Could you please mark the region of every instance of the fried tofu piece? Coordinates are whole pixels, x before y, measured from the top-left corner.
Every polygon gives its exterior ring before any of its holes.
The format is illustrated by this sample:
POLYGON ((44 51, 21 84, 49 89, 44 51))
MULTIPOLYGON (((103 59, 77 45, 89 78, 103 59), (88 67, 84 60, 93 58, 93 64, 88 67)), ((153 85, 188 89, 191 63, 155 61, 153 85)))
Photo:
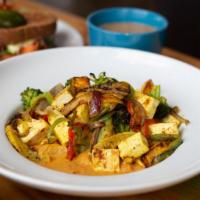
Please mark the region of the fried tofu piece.
POLYGON ((179 120, 172 115, 168 114, 170 115, 167 115, 164 119, 163 117, 162 122, 167 123, 174 123, 179 127, 181 123, 179 120))
POLYGON ((75 93, 83 89, 90 87, 90 81, 88 77, 84 76, 80 77, 73 77, 71 80, 71 89, 73 92, 74 93, 75 93))
POLYGON ((132 157, 137 158, 141 156, 146 153, 149 149, 147 141, 145 137, 139 132, 135 133, 135 134, 120 142, 118 146, 120 152, 120 156, 121 158, 132 157))
POLYGON ((29 128, 30 128, 29 125, 28 121, 25 121, 21 119, 18 119, 17 122, 17 127, 18 133, 20 136, 24 136, 28 134, 29 128))
POLYGON ((63 121, 59 123, 54 129, 55 134, 59 141, 62 145, 66 145, 66 144, 68 141, 69 140, 68 133, 69 130, 68 121, 63 121))
POLYGON ((52 105, 52 107, 58 110, 61 110, 64 106, 66 104, 72 100, 73 98, 72 94, 69 92, 68 88, 66 88, 62 90, 55 96, 53 101, 51 105, 52 105))
POLYGON ((135 92, 135 96, 134 96, 137 101, 143 106, 146 112, 147 117, 148 119, 152 119, 153 118, 157 108, 159 104, 159 101, 156 99, 147 95, 143 94, 139 92, 135 92))
POLYGON ((63 116, 59 111, 55 110, 50 110, 48 114, 48 121, 51 126, 56 120, 60 118, 64 118, 64 114, 63 116))
POLYGON ((150 133, 152 138, 155 139, 159 140, 160 137, 160 140, 165 139, 173 139, 179 137, 179 130, 177 125, 175 124, 177 123, 157 123, 155 124, 149 125, 149 127, 150 133))
POLYGON ((36 119, 32 119, 29 123, 28 121, 29 130, 27 135, 23 137, 21 137, 21 140, 25 143, 27 143, 38 134, 46 128, 48 127, 48 125, 45 120, 41 119, 37 120, 36 119))
MULTIPOLYGON (((65 120, 64 120, 57 124, 54 129, 54 132, 59 141, 62 145, 65 145, 68 141, 68 132, 69 128, 67 119, 65 120)), ((64 115, 63 115, 59 112, 57 110, 54 110, 50 111, 50 112, 48 116, 48 120, 51 125, 54 124, 55 121, 61 118, 65 119, 64 118, 64 115)))
POLYGON ((89 108, 87 104, 81 104, 83 105, 79 105, 76 109, 76 115, 75 122, 86 123, 88 123, 89 119, 89 108))
POLYGON ((95 171, 110 172, 119 172, 120 168, 119 150, 117 149, 98 149, 96 148, 92 150, 92 164, 95 171))
POLYGON ((55 143, 53 144, 47 144, 35 146, 35 149, 38 153, 38 157, 40 158, 41 162, 49 162, 57 158, 66 158, 66 154, 67 148, 65 146, 55 143))

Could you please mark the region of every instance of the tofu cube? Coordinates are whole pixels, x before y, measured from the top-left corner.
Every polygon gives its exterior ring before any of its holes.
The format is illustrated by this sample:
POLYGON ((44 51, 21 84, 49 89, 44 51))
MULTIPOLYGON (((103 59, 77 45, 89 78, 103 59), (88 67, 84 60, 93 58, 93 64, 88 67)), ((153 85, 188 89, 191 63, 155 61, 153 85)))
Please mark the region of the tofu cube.
POLYGON ((64 118, 64 114, 63 116, 59 111, 55 110, 51 110, 48 115, 48 122, 52 125, 56 120, 60 118, 64 118))
POLYGON ((48 127, 48 125, 45 120, 41 119, 38 120, 32 119, 31 122, 28 122, 29 130, 28 134, 26 136, 22 137, 21 136, 21 140, 25 143, 29 142, 29 141, 43 130, 48 127))
POLYGON ((153 118, 156 111, 158 104, 159 106, 159 101, 156 99, 147 95, 143 94, 139 92, 135 92, 135 96, 134 96, 137 101, 143 106, 146 112, 147 117, 148 119, 152 119, 153 118))
MULTIPOLYGON (((68 130, 69 128, 67 118, 66 121, 61 121, 63 122, 58 123, 54 129, 54 132, 59 141, 62 145, 65 145, 68 141, 68 130)), ((51 110, 48 116, 48 120, 51 125, 58 119, 60 118, 64 118, 64 114, 63 116, 59 111, 55 110, 52 111, 51 110)))
POLYGON ((120 170, 120 166, 119 151, 118 149, 98 149, 96 148, 92 150, 92 164, 95 171, 110 172, 118 172, 120 170))
POLYGON ((17 122, 17 127, 18 133, 20 136, 24 136, 28 134, 29 128, 30 128, 29 125, 28 121, 25 121, 21 119, 18 119, 17 122))
POLYGON ((155 124, 149 125, 149 128, 151 135, 152 138, 159 140, 160 137, 160 140, 165 139, 171 139, 179 137, 179 131, 177 126, 176 123, 159 123, 155 124))
POLYGON ((68 135, 69 126, 68 125, 68 121, 64 121, 60 122, 54 129, 54 132, 59 141, 62 145, 66 145, 66 144, 68 141, 69 140, 68 135))
POLYGON ((72 100, 73 98, 72 94, 68 91, 68 88, 66 88, 64 89, 57 94, 54 99, 52 103, 52 107, 58 110, 61 110, 64 106, 66 104, 72 100))
POLYGON ((73 89, 77 91, 83 89, 90 87, 90 79, 88 77, 82 76, 84 77, 74 77, 72 80, 72 87, 75 88, 73 89))
POLYGON ((78 106, 76 110, 76 117, 75 122, 86 123, 88 123, 89 119, 89 109, 87 104, 83 104, 79 106, 78 106))
POLYGON ((174 123, 179 127, 181 123, 179 120, 172 115, 168 114, 170 115, 168 115, 164 118, 162 120, 163 123, 174 123))
POLYGON ((141 156, 146 153, 149 149, 147 141, 145 137, 139 132, 135 133, 135 134, 120 142, 118 146, 120 152, 120 156, 121 158, 132 157, 137 158, 141 156))

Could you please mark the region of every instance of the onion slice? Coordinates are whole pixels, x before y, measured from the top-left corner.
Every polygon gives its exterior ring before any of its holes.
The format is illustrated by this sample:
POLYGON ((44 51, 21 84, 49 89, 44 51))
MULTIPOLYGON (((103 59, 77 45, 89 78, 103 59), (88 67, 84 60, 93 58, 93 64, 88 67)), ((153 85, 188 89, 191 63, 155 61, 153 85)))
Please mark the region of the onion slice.
POLYGON ((95 91, 93 91, 92 96, 92 98, 90 102, 90 116, 92 117, 96 115, 100 112, 101 108, 102 99, 102 95, 101 92, 95 91))

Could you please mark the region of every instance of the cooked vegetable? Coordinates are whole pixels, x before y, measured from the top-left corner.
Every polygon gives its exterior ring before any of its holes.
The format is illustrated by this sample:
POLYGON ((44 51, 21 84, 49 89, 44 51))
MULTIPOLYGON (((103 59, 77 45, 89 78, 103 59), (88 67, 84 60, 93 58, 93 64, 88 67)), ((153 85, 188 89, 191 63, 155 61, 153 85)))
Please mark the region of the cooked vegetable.
POLYGON ((67 157, 70 161, 71 160, 75 157, 76 154, 75 149, 75 133, 73 129, 71 128, 70 127, 68 131, 68 135, 69 141, 67 151, 67 157))
POLYGON ((171 108, 167 105, 162 103, 161 102, 158 106, 154 117, 157 119, 162 119, 168 115, 171 111, 171 108))
POLYGON ((141 92, 152 97, 160 101, 161 104, 167 104, 167 101, 165 97, 161 96, 161 89, 160 85, 154 85, 153 81, 152 80, 148 80, 143 86, 141 91, 143 91, 141 92))
POLYGON ((178 114, 179 110, 177 107, 175 107, 171 110, 171 114, 178 120, 182 123, 186 125, 190 123, 190 121, 184 118, 178 114))
POLYGON ((83 104, 87 104, 91 101, 92 97, 92 93, 90 92, 82 92, 77 95, 76 96, 74 99, 67 104, 61 109, 61 113, 64 115, 68 115, 69 114, 80 105, 83 104))
POLYGON ((154 84, 152 80, 151 79, 147 81, 143 84, 141 91, 143 94, 149 95, 153 89, 154 88, 154 84))
POLYGON ((154 119, 147 119, 141 129, 142 134, 147 138, 149 138, 150 137, 150 133, 149 126, 156 123, 157 121, 154 119))
POLYGON ((90 73, 90 77, 91 77, 90 79, 94 84, 98 86, 99 85, 101 85, 111 83, 116 81, 116 79, 109 77, 107 77, 105 72, 101 72, 97 78, 95 75, 96 74, 90 73))
POLYGON ((102 94, 100 92, 96 91, 95 90, 92 94, 92 98, 90 102, 90 116, 92 117, 96 115, 100 112, 102 100, 102 94))
MULTIPOLYGON (((54 131, 56 127, 58 124, 66 121, 66 118, 62 117, 57 119, 56 119, 50 127, 47 134, 47 138, 49 143, 52 143, 56 141, 56 138, 57 140, 55 133, 54 135, 54 131)), ((62 140, 63 142, 61 143, 66 143, 66 138, 64 142, 64 140, 62 140)), ((65 135, 64 133, 63 135, 65 135)))
POLYGON ((122 105, 118 105, 116 109, 114 110, 116 110, 113 115, 112 117, 113 121, 114 131, 117 133, 126 132, 130 130, 130 124, 129 126, 130 120, 130 115, 127 111, 127 110, 126 106, 122 105))
POLYGON ((132 130, 136 130, 142 126, 143 126, 144 123, 146 119, 146 113, 142 105, 136 100, 128 100, 127 103, 127 109, 131 116, 130 121, 130 126, 132 130))
POLYGON ((128 82, 118 81, 112 77, 107 77, 105 73, 101 73, 97 78, 94 74, 90 74, 91 78, 84 76, 70 78, 65 85, 59 84, 54 87, 48 92, 43 92, 38 89, 28 88, 21 94, 24 111, 17 114, 10 120, 6 126, 6 131, 8 138, 16 150, 24 156, 45 166, 55 169, 59 169, 64 166, 64 172, 92 175, 104 175, 120 173, 125 173, 140 170, 153 165, 165 159, 173 153, 178 146, 182 144, 180 125, 190 122, 178 115, 179 110, 177 106, 173 108, 167 104, 167 100, 161 96, 161 89, 160 85, 154 85, 152 80, 146 81, 141 90, 135 90, 128 82))
POLYGON ((110 119, 109 117, 106 121, 105 119, 105 124, 101 129, 98 136, 98 142, 101 142, 103 139, 108 137, 112 135, 113 133, 113 124, 111 116, 110 119))
POLYGON ((42 91, 40 89, 36 89, 28 87, 27 86, 26 90, 24 90, 21 94, 21 99, 23 104, 24 110, 25 110, 31 107, 33 100, 41 94, 42 94, 42 91))
POLYGON ((159 155, 154 158, 153 164, 156 164, 164 160, 174 153, 174 152, 183 142, 184 141, 180 138, 177 139, 170 143, 168 150, 168 151, 165 152, 159 155))
POLYGON ((28 145, 27 145, 21 141, 17 134, 17 132, 9 125, 7 125, 6 128, 6 133, 8 138, 11 143, 19 153, 20 153, 24 156, 31 160, 35 161, 39 158, 37 158, 37 153, 32 151, 33 150, 29 149, 28 145))
POLYGON ((52 103, 53 99, 50 93, 49 92, 45 92, 45 93, 40 94, 32 99, 30 105, 32 107, 36 106, 39 101, 45 99, 50 105, 52 103))

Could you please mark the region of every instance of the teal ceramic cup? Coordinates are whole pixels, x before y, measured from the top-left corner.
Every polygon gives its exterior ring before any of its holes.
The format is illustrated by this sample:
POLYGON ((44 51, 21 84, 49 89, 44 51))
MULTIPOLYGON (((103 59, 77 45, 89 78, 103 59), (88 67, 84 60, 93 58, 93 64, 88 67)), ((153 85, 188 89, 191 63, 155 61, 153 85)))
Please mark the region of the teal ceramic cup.
POLYGON ((168 22, 166 18, 155 12, 150 11, 142 9, 136 8, 117 7, 115 8, 109 8, 100 10, 92 13, 88 16, 87 20, 89 39, 89 44, 97 46, 106 46, 121 47, 137 49, 159 53, 160 52, 164 42, 166 30, 168 26, 168 22), (128 33, 116 32, 105 29, 100 26, 107 23, 121 23, 123 22, 128 23, 132 22, 134 23, 138 23, 150 26, 154 29, 150 32, 136 33, 128 33))

